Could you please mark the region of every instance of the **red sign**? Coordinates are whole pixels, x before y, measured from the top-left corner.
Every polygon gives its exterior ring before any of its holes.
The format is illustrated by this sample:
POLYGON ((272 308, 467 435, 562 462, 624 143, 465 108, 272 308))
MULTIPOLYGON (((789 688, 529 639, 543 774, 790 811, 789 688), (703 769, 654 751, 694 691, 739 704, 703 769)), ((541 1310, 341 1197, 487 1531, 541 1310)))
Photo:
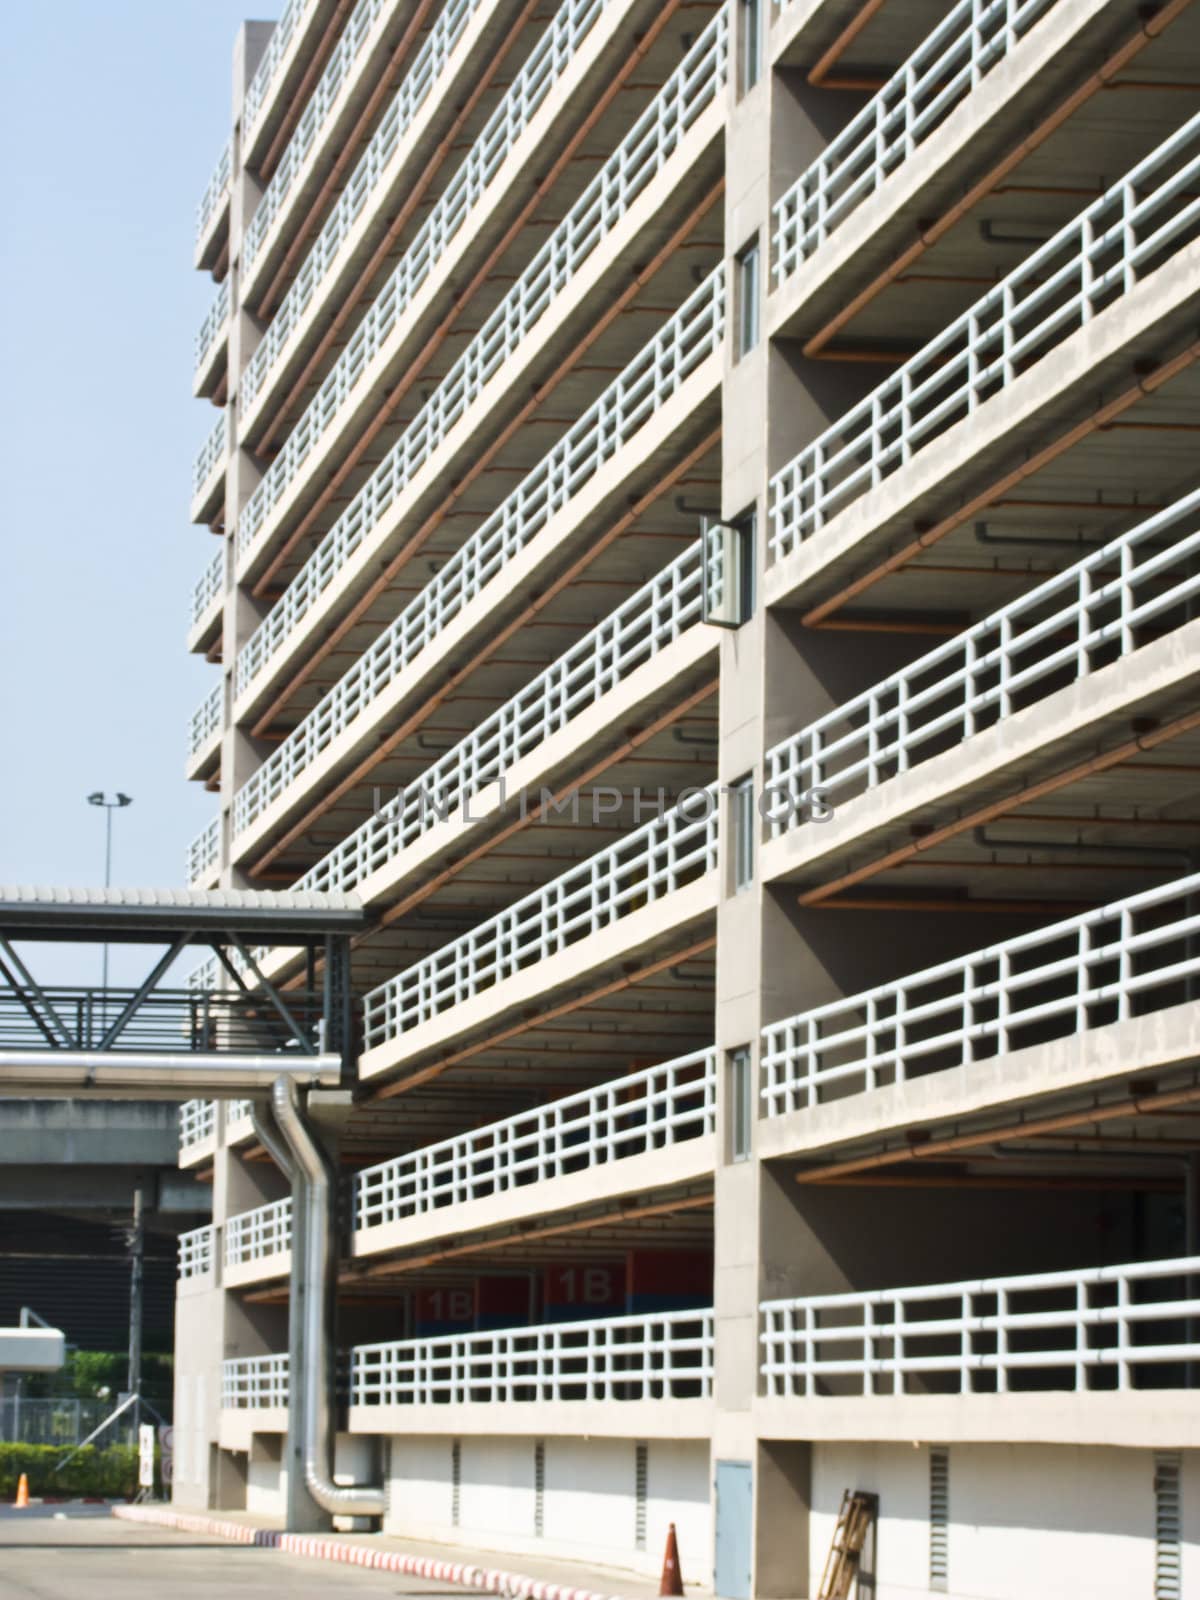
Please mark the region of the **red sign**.
POLYGON ((625 1299, 625 1278, 623 1262, 582 1262, 577 1264, 549 1268, 545 1275, 545 1306, 548 1314, 560 1313, 578 1317, 598 1316, 623 1311, 625 1299))
POLYGON ((468 1331, 474 1327, 475 1305, 474 1287, 457 1288, 441 1288, 421 1290, 417 1293, 415 1312, 417 1337, 468 1331))

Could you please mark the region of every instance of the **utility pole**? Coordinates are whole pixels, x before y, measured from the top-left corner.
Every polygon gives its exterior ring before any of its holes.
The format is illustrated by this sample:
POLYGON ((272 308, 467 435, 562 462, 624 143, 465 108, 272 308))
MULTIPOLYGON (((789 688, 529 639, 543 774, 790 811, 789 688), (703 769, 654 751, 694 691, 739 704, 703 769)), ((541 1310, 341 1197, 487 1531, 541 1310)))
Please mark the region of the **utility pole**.
POLYGON ((134 1189, 133 1220, 129 1235, 131 1267, 129 1336, 127 1388, 133 1399, 132 1411, 134 1436, 136 1441, 141 1415, 143 1280, 144 1276, 144 1189, 140 1181, 134 1189))

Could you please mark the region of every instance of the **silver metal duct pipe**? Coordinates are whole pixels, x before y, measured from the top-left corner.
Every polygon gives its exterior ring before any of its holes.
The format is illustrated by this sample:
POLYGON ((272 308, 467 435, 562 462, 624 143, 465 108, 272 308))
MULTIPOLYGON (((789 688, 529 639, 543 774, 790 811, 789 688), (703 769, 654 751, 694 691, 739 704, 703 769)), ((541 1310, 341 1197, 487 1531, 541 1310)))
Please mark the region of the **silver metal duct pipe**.
POLYGON ((275 1118, 270 1100, 254 1100, 251 1105, 251 1122, 257 1137, 280 1170, 290 1183, 295 1183, 295 1166, 275 1118))
POLYGON ((342 1063, 340 1054, 249 1055, 191 1052, 124 1052, 50 1049, 43 1051, 0 1050, 0 1095, 26 1095, 45 1099, 77 1096, 81 1091, 94 1090, 111 1099, 128 1098, 183 1101, 200 1096, 212 1098, 251 1098, 269 1095, 280 1076, 311 1086, 336 1087, 341 1079, 342 1063))
POLYGON ((298 1297, 303 1320, 302 1369, 292 1373, 292 1402, 301 1404, 304 1482, 310 1496, 327 1513, 350 1516, 382 1517, 387 1501, 382 1487, 359 1486, 337 1487, 331 1480, 330 1330, 327 1307, 334 1266, 332 1227, 335 1185, 328 1158, 310 1130, 301 1107, 297 1084, 290 1075, 280 1075, 273 1086, 272 1103, 273 1114, 292 1154, 298 1184, 294 1203, 292 1288, 293 1304, 298 1297), (300 1243, 299 1275, 295 1242, 300 1243))

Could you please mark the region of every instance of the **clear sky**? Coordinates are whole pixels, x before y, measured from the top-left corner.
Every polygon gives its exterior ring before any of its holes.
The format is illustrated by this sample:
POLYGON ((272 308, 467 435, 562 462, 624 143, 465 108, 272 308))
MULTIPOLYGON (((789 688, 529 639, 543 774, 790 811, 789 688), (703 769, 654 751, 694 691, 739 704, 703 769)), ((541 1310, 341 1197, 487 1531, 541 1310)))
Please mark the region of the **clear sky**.
POLYGON ((185 845, 213 815, 214 797, 183 779, 188 719, 218 670, 184 652, 190 590, 215 547, 211 533, 188 523, 191 463, 217 416, 212 406, 190 398, 193 337, 215 293, 211 279, 191 268, 195 209, 228 134, 232 45, 243 16, 278 18, 282 0, 59 0, 6 7, 0 75, 0 157, 4 180, 4 219, 0 236, 0 327, 4 376, 0 441, 3 559, 0 569, 0 725, 4 776, 0 786, 0 882, 99 884, 103 874, 103 813, 85 803, 92 789, 125 790, 136 803, 114 819, 115 883, 182 885, 185 845))

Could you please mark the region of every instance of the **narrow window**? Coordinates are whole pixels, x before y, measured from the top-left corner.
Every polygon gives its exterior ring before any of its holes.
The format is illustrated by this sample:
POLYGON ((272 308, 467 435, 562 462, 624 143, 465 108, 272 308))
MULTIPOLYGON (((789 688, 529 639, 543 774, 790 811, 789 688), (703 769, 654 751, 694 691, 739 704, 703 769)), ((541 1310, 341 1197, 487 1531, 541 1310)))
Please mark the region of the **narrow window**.
POLYGON ((735 343, 735 360, 740 360, 759 343, 760 256, 757 236, 735 257, 736 306, 735 343))
POLYGON ((647 1501, 648 1479, 648 1444, 639 1442, 635 1446, 635 1501, 634 1534, 635 1550, 644 1551, 647 1547, 647 1501))
POLYGON ((729 628, 738 628, 752 616, 754 602, 754 581, 756 514, 753 509, 729 523, 704 521, 702 525, 703 565, 702 620, 710 625, 729 628))
POLYGON ((451 1524, 456 1527, 460 1525, 461 1495, 461 1443, 458 1439, 452 1442, 451 1455, 451 1524))
POLYGON ((949 1469, 949 1451, 944 1447, 934 1447, 930 1454, 929 1519, 929 1555, 930 1589, 945 1592, 948 1586, 949 1469))
POLYGON ((744 1046, 733 1050, 729 1057, 729 1135, 730 1159, 735 1162, 747 1160, 751 1156, 753 1111, 752 1098, 752 1064, 750 1047, 744 1046))
POLYGON ((534 1536, 540 1538, 544 1536, 545 1509, 545 1445, 543 1441, 536 1441, 534 1452, 534 1489, 535 1493, 534 1516, 534 1536))
POLYGON ((762 46, 762 16, 763 0, 741 0, 740 36, 741 50, 740 93, 745 94, 759 82, 761 74, 762 46))
POLYGON ((751 886, 754 875, 755 811, 753 777, 748 774, 732 786, 731 794, 733 854, 733 885, 735 892, 751 886))
POLYGON ((1154 1600, 1179 1600, 1182 1595, 1181 1549, 1182 1535, 1181 1478, 1181 1455, 1177 1452, 1159 1452, 1154 1457, 1155 1541, 1154 1600))

